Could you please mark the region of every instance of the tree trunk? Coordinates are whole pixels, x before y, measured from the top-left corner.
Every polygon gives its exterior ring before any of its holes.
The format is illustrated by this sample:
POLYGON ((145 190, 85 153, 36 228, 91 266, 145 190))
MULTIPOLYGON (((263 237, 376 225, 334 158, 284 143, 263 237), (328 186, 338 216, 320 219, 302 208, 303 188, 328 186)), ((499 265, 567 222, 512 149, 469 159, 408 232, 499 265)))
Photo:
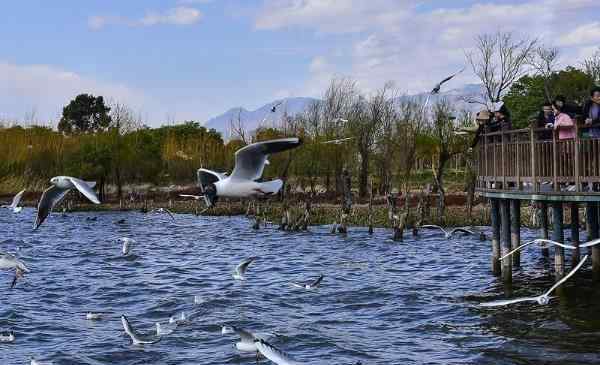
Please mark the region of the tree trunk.
POLYGON ((359 175, 359 197, 362 198, 366 197, 367 193, 368 176, 369 166, 369 155, 365 149, 361 154, 361 161, 359 175))

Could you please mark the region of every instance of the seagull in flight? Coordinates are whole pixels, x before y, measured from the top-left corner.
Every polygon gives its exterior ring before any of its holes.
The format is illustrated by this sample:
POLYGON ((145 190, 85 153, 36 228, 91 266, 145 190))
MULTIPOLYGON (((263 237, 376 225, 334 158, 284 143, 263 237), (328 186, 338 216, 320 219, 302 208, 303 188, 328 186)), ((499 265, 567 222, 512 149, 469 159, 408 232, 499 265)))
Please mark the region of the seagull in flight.
POLYGON ((136 345, 154 344, 160 341, 160 337, 152 336, 148 336, 142 335, 135 331, 130 324, 126 316, 122 314, 121 318, 122 324, 126 334, 131 338, 133 344, 136 345))
POLYGON ((25 273, 31 272, 22 261, 13 255, 9 253, 7 253, 0 251, 0 269, 15 269, 15 275, 10 287, 11 289, 15 286, 18 279, 24 277, 25 273))
POLYGON ((275 336, 274 334, 268 333, 253 333, 245 329, 234 326, 222 326, 222 330, 221 332, 223 335, 236 333, 240 337, 240 341, 236 343, 236 347, 239 351, 244 352, 250 352, 257 353, 257 348, 255 344, 255 340, 260 339, 265 340, 275 336))
POLYGON ((321 274, 319 277, 311 281, 303 283, 298 283, 296 282, 292 283, 292 286, 309 290, 316 288, 319 286, 324 277, 325 276, 321 274))
POLYGON ((455 73, 447 77, 441 81, 431 90, 430 94, 433 95, 438 94, 440 91, 443 84, 449 81, 456 76, 461 73, 467 68, 465 67, 462 68, 462 69, 455 73))
POLYGON ((271 112, 274 113, 276 112, 278 106, 282 104, 283 102, 284 101, 280 101, 278 102, 274 105, 271 108, 271 112))
POLYGON ((262 339, 255 339, 255 345, 258 351, 266 358, 278 365, 300 365, 302 364, 292 359, 289 355, 262 339))
POLYGON ((349 138, 344 138, 340 139, 330 140, 322 142, 320 143, 323 144, 334 144, 339 145, 347 141, 354 139, 356 137, 347 137, 349 138))
POLYGON ((3 205, 0 207, 10 209, 15 213, 19 213, 22 209, 19 205, 25 190, 22 190, 14 196, 12 201, 10 205, 3 205))
POLYGON ((259 142, 248 145, 236 151, 235 156, 235 166, 233 172, 228 176, 209 170, 201 168, 197 171, 199 185, 205 199, 206 204, 209 208, 216 203, 219 197, 240 198, 246 198, 256 196, 270 196, 276 194, 283 187, 283 181, 279 179, 265 182, 257 182, 262 176, 264 168, 267 163, 269 155, 292 149, 299 146, 303 143, 299 138, 293 137, 259 142))
POLYGON ((475 234, 474 233, 474 232, 465 228, 459 228, 461 227, 454 228, 450 231, 446 231, 443 227, 436 225, 423 225, 419 227, 421 228, 428 229, 440 229, 444 234, 447 239, 451 238, 455 233, 461 233, 471 235, 475 234))
POLYGON ((65 176, 57 176, 50 179, 52 186, 44 191, 38 203, 36 220, 34 224, 34 230, 36 230, 44 221, 53 209, 66 195, 71 189, 75 188, 89 200, 96 204, 101 204, 92 188, 97 184, 94 182, 87 182, 73 177, 65 176))
POLYGON ((480 304, 481 307, 491 307, 504 306, 522 302, 536 302, 541 305, 547 305, 553 297, 549 296, 555 289, 561 285, 573 275, 583 264, 588 258, 588 255, 585 255, 575 268, 574 268, 563 278, 556 283, 548 290, 542 294, 538 296, 532 297, 526 297, 513 299, 503 300, 494 301, 480 304))
POLYGON ((239 280, 245 280, 245 271, 246 273, 248 267, 251 263, 255 261, 256 257, 251 257, 249 258, 244 260, 239 264, 237 266, 234 271, 232 275, 234 279, 239 280))
POLYGON ((136 243, 136 241, 132 239, 127 237, 122 237, 124 238, 120 238, 120 240, 123 244, 122 245, 122 252, 123 256, 124 256, 128 255, 131 251, 132 246, 136 243))
MULTIPOLYGON (((567 249, 574 250, 578 247, 551 240, 545 239, 536 239, 525 243, 512 250, 503 256, 499 258, 500 261, 529 245, 539 243, 543 245, 549 244, 561 247, 567 249)), ((600 239, 596 239, 579 245, 580 249, 594 246, 600 243, 600 239)))
POLYGON ((170 210, 165 208, 158 208, 150 211, 149 213, 154 214, 168 214, 173 221, 175 221, 175 218, 170 210))

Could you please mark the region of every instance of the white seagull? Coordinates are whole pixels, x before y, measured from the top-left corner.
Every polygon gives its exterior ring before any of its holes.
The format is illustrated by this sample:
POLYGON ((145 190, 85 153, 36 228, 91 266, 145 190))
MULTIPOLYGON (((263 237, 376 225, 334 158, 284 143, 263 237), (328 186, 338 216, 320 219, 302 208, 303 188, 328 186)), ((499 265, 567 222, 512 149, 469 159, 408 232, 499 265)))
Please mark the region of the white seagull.
POLYGON ((119 240, 123 243, 122 246, 122 252, 123 256, 124 256, 128 255, 131 251, 132 246, 136 243, 136 241, 132 239, 125 237, 123 238, 122 238, 119 240))
POLYGON ((1 333, 0 336, 0 342, 9 343, 11 343, 15 341, 15 336, 13 331, 9 331, 8 333, 1 333))
MULTIPOLYGON (((575 246, 566 244, 551 240, 545 239, 536 239, 525 243, 512 250, 503 256, 499 258, 500 261, 529 245, 537 243, 546 244, 550 244, 554 245, 559 246, 566 249, 575 250, 576 248, 575 246)), ((600 243, 600 239, 594 239, 596 240, 589 241, 579 245, 580 249, 594 246, 600 243)))
POLYGON ((3 205, 0 207, 10 209, 15 213, 19 213, 22 209, 19 205, 23 195, 26 190, 22 190, 14 196, 12 201, 10 205, 3 205))
POLYGON ((589 255, 585 255, 578 265, 574 268, 564 277, 556 283, 548 290, 544 293, 538 296, 532 297, 526 297, 513 299, 503 300, 494 301, 486 303, 480 303, 480 306, 485 307, 490 307, 503 306, 528 301, 532 302, 536 302, 541 305, 546 305, 554 297, 549 296, 556 288, 562 284, 572 276, 583 264, 587 259, 589 255))
POLYGON ((251 352, 255 353, 258 351, 255 345, 255 340, 260 339, 265 340, 269 338, 274 337, 274 334, 268 333, 253 333, 247 330, 234 326, 222 326, 222 330, 221 332, 223 335, 228 334, 232 334, 234 333, 240 336, 240 341, 236 343, 236 347, 239 351, 244 352, 251 352))
POLYGON ((38 361, 33 358, 31 358, 30 365, 53 365, 54 363, 50 361, 51 362, 46 362, 38 361))
POLYGON ((209 170, 201 168, 197 171, 199 184, 207 205, 209 207, 215 204, 219 197, 240 198, 246 198, 254 196, 269 196, 277 193, 283 187, 283 181, 279 179, 265 182, 257 182, 261 177, 269 155, 281 152, 295 148, 301 145, 301 139, 293 137, 266 141, 254 143, 237 150, 235 154, 235 166, 233 172, 228 176, 209 170))
POLYGON ((179 194, 180 197, 189 198, 191 198, 195 200, 199 200, 203 198, 203 195, 199 195, 183 194, 179 194))
POLYGON ((122 324, 126 334, 131 338, 133 344, 136 345, 154 344, 160 341, 160 337, 152 336, 147 336, 141 335, 134 330, 131 326, 126 316, 122 314, 121 318, 122 324))
POLYGON ((354 139, 356 137, 347 137, 349 138, 344 138, 340 139, 330 140, 322 142, 320 143, 323 144, 334 144, 338 145, 343 143, 344 142, 354 139))
POLYGON ((249 258, 244 260, 239 264, 237 266, 234 271, 232 275, 234 279, 239 280, 245 280, 245 273, 248 267, 256 258, 257 257, 251 257, 249 258))
POLYGON ((75 178, 67 176, 57 176, 50 179, 52 186, 44 191, 38 203, 36 220, 34 224, 34 230, 38 228, 44 221, 53 209, 66 195, 71 189, 75 188, 87 198, 95 204, 100 204, 100 202, 92 189, 95 185, 95 182, 88 182, 75 178))
POLYGON ((13 255, 9 253, 7 253, 0 251, 0 269, 15 269, 15 275, 10 287, 12 289, 16 284, 17 280, 23 276, 30 271, 22 261, 13 255))
POLYGON ((451 238, 452 235, 456 233, 460 233, 472 235, 474 232, 467 229, 458 227, 453 229, 449 231, 446 231, 443 227, 436 225, 423 225, 419 227, 425 229, 440 229, 444 234, 447 239, 451 238))
POLYGON ((316 288, 319 286, 324 277, 325 276, 321 274, 319 277, 309 282, 302 283, 294 282, 293 281, 292 286, 309 290, 316 288))
POLYGON ((278 365, 299 365, 302 364, 294 360, 288 355, 279 349, 267 342, 261 339, 255 339, 255 345, 258 351, 265 357, 274 363, 278 365))
POLYGON ((102 315, 101 313, 87 312, 86 315, 86 319, 91 321, 95 321, 100 320, 102 319, 102 315))
POLYGON ((158 322, 154 325, 156 325, 156 336, 161 336, 171 334, 176 329, 177 325, 178 324, 174 323, 162 324, 158 322))
POLYGON ((175 221, 175 218, 170 210, 165 208, 158 208, 150 211, 149 213, 154 214, 168 214, 173 221, 175 221))

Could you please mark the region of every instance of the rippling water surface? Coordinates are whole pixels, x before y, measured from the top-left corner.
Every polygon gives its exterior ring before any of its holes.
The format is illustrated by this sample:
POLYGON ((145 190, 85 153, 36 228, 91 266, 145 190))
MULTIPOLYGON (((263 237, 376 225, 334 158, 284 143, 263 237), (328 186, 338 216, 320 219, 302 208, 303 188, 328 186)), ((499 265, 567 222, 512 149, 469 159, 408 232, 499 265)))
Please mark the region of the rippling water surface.
MULTIPOLYGON (((278 335, 272 342, 302 363, 319 364, 445 364, 517 364, 534 363, 557 364, 600 364, 600 289, 593 290, 588 266, 565 287, 560 298, 543 307, 528 304, 499 308, 478 308, 477 303, 507 297, 505 289, 490 272, 490 242, 479 242, 476 237, 445 239, 437 232, 423 232, 419 238, 406 237, 404 243, 391 242, 388 230, 377 230, 371 237, 365 229, 355 228, 345 237, 330 235, 326 227, 312 227, 309 233, 282 233, 272 226, 254 232, 248 219, 240 217, 199 217, 178 214, 174 223, 165 216, 148 216, 135 212, 95 213, 96 221, 85 220, 92 213, 53 214, 37 232, 30 231, 35 211, 27 208, 19 215, 0 210, 0 250, 16 253, 33 271, 11 291, 12 272, 0 272, 0 331, 14 330, 17 340, 11 344, 0 343, 0 364, 28 364, 31 357, 60 364, 254 364, 254 356, 234 349, 235 337, 221 334, 221 325, 227 324, 278 335), (191 317, 189 322, 154 345, 134 347, 124 333, 118 316, 125 313, 140 332, 153 331, 155 322, 164 322, 183 311, 191 317), (238 262, 249 256, 258 256, 247 272, 247 282, 233 281, 231 274, 238 262), (320 288, 310 291, 294 288, 289 283, 314 278, 323 273, 325 277, 320 288), (130 237, 137 241, 130 257, 122 257, 119 237, 130 237), (87 311, 110 312, 100 321, 89 321, 84 318, 87 311), (193 304, 195 294, 204 299, 202 304, 193 304), (126 224, 115 223, 124 217, 126 224)), ((522 255, 523 269, 515 272, 512 296, 536 295, 552 284, 551 265, 542 259, 538 248, 532 247, 522 255)), ((535 232, 524 232, 525 238, 534 236, 535 232)))

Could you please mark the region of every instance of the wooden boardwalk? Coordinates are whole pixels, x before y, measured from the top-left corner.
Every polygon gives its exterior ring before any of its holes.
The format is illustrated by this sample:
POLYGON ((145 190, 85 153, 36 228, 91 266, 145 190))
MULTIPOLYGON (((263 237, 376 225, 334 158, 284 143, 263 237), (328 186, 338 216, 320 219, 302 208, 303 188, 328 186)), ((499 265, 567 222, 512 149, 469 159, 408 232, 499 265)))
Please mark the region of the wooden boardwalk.
MULTIPOLYGON (((512 266, 520 266, 520 255, 514 255, 512 259, 498 260, 501 255, 520 245, 520 208, 522 200, 535 201, 541 211, 541 238, 548 238, 548 209, 552 209, 552 240, 564 243, 564 233, 563 228, 565 205, 569 208, 571 224, 571 243, 578 248, 580 242, 580 208, 585 209, 586 225, 586 241, 599 238, 600 166, 600 139, 580 137, 589 129, 575 126, 575 139, 559 140, 556 132, 548 129, 538 129, 532 128, 481 134, 476 153, 478 174, 476 185, 476 191, 483 196, 490 199, 493 236, 492 243, 492 270, 495 275, 501 275, 505 282, 512 282, 512 266)), ((565 275, 565 257, 563 248, 554 247, 555 273, 557 280, 565 275)), ((595 279, 600 280, 600 247, 596 246, 592 250, 592 265, 595 279)), ((572 265, 578 262, 580 253, 578 249, 573 253, 572 265)), ((549 251, 546 247, 542 252, 544 256, 549 256, 549 251)))

